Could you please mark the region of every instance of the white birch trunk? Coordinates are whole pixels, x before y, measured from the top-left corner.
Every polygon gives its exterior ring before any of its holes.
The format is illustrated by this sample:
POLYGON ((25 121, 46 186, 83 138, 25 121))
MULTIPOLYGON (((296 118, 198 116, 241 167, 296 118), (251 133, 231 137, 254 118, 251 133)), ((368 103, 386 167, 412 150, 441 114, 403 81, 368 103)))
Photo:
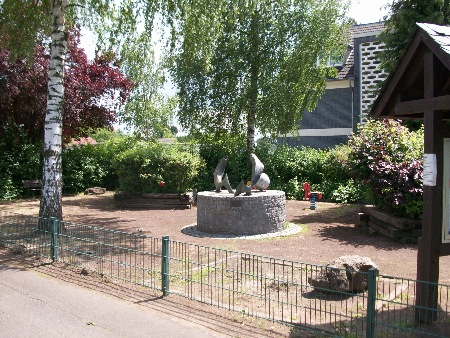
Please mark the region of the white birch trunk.
POLYGON ((65 10, 67 5, 67 0, 52 0, 52 21, 53 29, 51 39, 50 65, 48 75, 48 84, 47 107, 45 122, 44 149, 43 178, 43 187, 41 196, 40 211, 40 217, 55 217, 62 221, 62 170, 61 163, 62 141, 62 114, 64 94, 64 65, 67 42, 67 38, 64 25, 65 10))

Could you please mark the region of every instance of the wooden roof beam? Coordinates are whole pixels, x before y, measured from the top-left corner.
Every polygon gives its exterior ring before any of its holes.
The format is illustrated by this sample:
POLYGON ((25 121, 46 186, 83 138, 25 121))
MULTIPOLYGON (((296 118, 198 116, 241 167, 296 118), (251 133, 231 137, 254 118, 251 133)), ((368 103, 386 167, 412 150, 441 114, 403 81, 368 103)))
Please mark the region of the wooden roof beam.
POLYGON ((391 96, 394 91, 396 91, 398 84, 401 83, 401 78, 406 72, 408 66, 417 56, 416 51, 422 42, 421 38, 423 34, 422 30, 418 30, 411 41, 409 47, 406 52, 403 56, 395 71, 389 75, 387 84, 380 93, 378 98, 375 102, 375 106, 371 113, 372 116, 377 117, 382 116, 383 111, 386 107, 391 96))
POLYGON ((450 110, 450 95, 444 95, 446 96, 432 97, 433 98, 415 100, 402 102, 397 102, 395 109, 395 116, 400 116, 421 113, 428 111, 446 111, 450 110))

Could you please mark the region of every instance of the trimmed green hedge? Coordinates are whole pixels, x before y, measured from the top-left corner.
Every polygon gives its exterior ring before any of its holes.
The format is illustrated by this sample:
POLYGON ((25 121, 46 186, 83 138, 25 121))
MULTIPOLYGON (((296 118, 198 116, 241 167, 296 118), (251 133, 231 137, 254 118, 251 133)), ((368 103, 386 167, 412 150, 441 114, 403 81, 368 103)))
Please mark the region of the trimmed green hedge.
POLYGON ((115 157, 113 165, 118 176, 118 190, 122 192, 145 193, 183 193, 194 187, 193 182, 204 164, 199 155, 194 153, 189 147, 181 145, 166 145, 156 142, 150 142, 146 143, 138 143, 134 147, 119 154, 115 157))
POLYGON ((64 189, 64 193, 76 193, 84 191, 86 188, 98 186, 103 187, 109 190, 115 190, 118 186, 118 177, 113 164, 114 158, 119 154, 134 146, 137 142, 136 138, 111 133, 110 138, 106 139, 101 143, 93 145, 70 146, 65 149, 62 154, 63 175, 64 189))

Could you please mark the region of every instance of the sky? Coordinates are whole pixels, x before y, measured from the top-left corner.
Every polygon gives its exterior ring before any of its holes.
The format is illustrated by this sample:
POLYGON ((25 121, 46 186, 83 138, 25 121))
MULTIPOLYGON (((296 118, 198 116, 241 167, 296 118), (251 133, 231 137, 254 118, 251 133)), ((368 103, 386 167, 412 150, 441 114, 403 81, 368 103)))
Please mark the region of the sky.
POLYGON ((371 23, 375 22, 382 21, 384 16, 389 12, 384 7, 393 0, 352 0, 348 16, 352 17, 356 20, 358 24, 371 23))

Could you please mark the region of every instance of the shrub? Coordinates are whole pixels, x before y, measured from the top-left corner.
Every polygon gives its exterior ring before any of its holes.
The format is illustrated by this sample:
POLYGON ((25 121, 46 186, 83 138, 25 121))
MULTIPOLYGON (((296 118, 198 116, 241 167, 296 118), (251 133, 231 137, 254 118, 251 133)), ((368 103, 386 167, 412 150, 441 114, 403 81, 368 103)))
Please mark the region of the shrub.
POLYGON ((178 193, 185 192, 193 187, 193 182, 203 165, 203 162, 199 156, 193 153, 191 148, 180 145, 165 145, 155 142, 138 143, 132 148, 119 154, 114 160, 114 167, 117 173, 119 180, 119 190, 123 192, 144 193, 178 193))
POLYGON ((423 152, 423 128, 412 133, 398 121, 388 120, 370 120, 365 124, 359 126, 357 134, 353 135, 349 142, 351 150, 349 157, 349 168, 355 179, 369 186, 375 205, 396 215, 417 218, 421 216, 423 170, 422 166, 423 152))
MULTIPOLYGON (((348 155, 350 148, 345 145, 336 147, 330 150, 324 149, 317 149, 305 147, 295 148, 279 144, 267 139, 263 139, 259 141, 256 151, 259 157, 265 166, 265 171, 269 176, 271 180, 271 188, 285 191, 286 195, 288 199, 302 199, 304 195, 302 186, 304 182, 308 182, 313 190, 322 191, 325 199, 333 200, 333 192, 340 187, 345 186, 350 178, 348 174, 348 155)), ((352 200, 361 200, 362 196, 352 197, 352 200)))
POLYGON ((422 164, 419 160, 408 162, 392 163, 380 161, 371 165, 372 174, 370 175, 368 183, 374 195, 377 206, 400 216, 419 217, 422 213, 422 207, 423 203, 422 198, 423 169, 422 164))
POLYGON ((0 200, 10 200, 15 198, 19 196, 20 194, 20 190, 14 183, 10 172, 3 172, 1 173, 0 174, 0 187, 1 185, 0 194, 0 200))
POLYGON ((349 160, 350 168, 355 175, 363 178, 368 176, 371 172, 370 165, 380 160, 391 163, 398 163, 415 160, 423 158, 423 128, 416 132, 411 132, 398 121, 392 120, 369 120, 364 124, 358 126, 358 133, 353 135, 348 143, 352 151, 349 154, 349 160))
POLYGON ((104 165, 100 160, 100 151, 102 150, 95 145, 88 144, 86 145, 81 145, 71 146, 63 151, 62 157, 63 177, 63 191, 66 193, 73 193, 82 191, 88 187, 99 186, 103 186, 103 180, 106 174, 106 169, 104 165))
POLYGON ((302 185, 306 180, 313 186, 322 182, 324 175, 324 170, 326 158, 326 151, 306 147, 296 148, 291 147, 274 143, 268 140, 263 140, 258 143, 256 151, 257 155, 265 166, 265 172, 270 176, 272 189, 280 189, 285 186, 289 182, 297 181, 302 185))
POLYGON ((351 198, 342 198, 343 191, 349 184, 352 185, 352 182, 349 183, 350 176, 348 170, 348 155, 351 149, 346 145, 339 145, 326 151, 326 157, 323 163, 323 167, 321 169, 323 174, 321 182, 316 186, 316 190, 322 191, 325 199, 341 203, 348 203, 364 200, 364 195, 354 196, 351 198))
POLYGON ((285 182, 287 183, 279 183, 276 189, 279 190, 284 191, 286 195, 286 198, 292 200, 300 200, 303 198, 304 194, 302 184, 303 186, 303 182, 299 181, 297 177, 295 177, 285 182))
POLYGON ((344 183, 338 183, 338 186, 331 193, 330 200, 339 203, 352 203, 365 201, 366 199, 367 192, 363 185, 352 179, 350 179, 344 183))
POLYGON ((25 192, 22 187, 22 180, 35 179, 40 179, 42 175, 42 156, 41 154, 42 144, 33 144, 26 134, 21 126, 5 124, 0 131, 0 152, 2 156, 0 163, 0 199, 12 199, 18 197, 25 192))
MULTIPOLYGON (((300 148, 295 148, 280 144, 270 138, 263 138, 257 141, 255 153, 264 165, 264 171, 269 177, 271 181, 269 189, 284 190, 288 199, 302 199, 304 194, 302 185, 305 181, 309 182, 313 189, 323 191, 329 199, 332 192, 340 184, 344 184, 349 178, 347 169, 344 165, 350 148, 342 146, 329 151, 304 147, 300 148)), ((200 140, 198 147, 200 155, 204 160, 206 164, 201 170, 196 180, 196 185, 199 191, 210 190, 214 188, 213 181, 213 173, 218 163, 222 157, 228 157, 228 164, 226 170, 231 186, 235 189, 241 180, 247 181, 251 179, 251 164, 246 149, 245 136, 236 136, 227 134, 220 137, 212 136, 207 136, 200 140)))
POLYGON ((87 145, 71 146, 64 149, 62 156, 64 191, 66 193, 70 192, 75 193, 83 191, 88 187, 99 186, 107 188, 109 190, 115 190, 118 186, 118 177, 112 165, 114 159, 117 155, 133 146, 137 142, 136 139, 130 136, 125 136, 112 132, 102 131, 99 139, 104 142, 93 145, 87 145))

